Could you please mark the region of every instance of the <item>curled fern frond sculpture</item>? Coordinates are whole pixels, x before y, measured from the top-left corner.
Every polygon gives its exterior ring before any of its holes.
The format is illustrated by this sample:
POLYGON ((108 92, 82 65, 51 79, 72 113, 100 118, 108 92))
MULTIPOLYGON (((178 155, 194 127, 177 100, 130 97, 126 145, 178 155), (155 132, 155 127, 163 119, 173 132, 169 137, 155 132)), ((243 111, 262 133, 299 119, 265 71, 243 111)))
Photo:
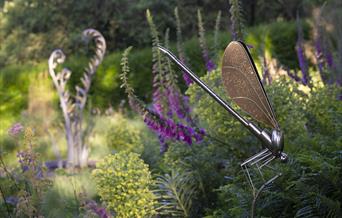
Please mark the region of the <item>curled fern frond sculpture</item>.
POLYGON ((83 111, 85 107, 91 84, 93 78, 99 65, 102 61, 106 50, 106 42, 101 33, 94 29, 87 29, 83 31, 83 37, 88 42, 92 39, 95 43, 95 55, 93 55, 84 71, 81 81, 82 86, 76 86, 76 96, 72 99, 66 85, 71 75, 71 71, 65 68, 61 72, 55 73, 57 66, 63 64, 66 58, 65 54, 59 49, 54 50, 50 56, 48 63, 49 65, 49 72, 55 87, 57 90, 64 119, 64 124, 68 149, 68 156, 67 161, 69 166, 78 166, 83 167, 87 165, 88 153, 89 153, 87 145, 83 141, 83 133, 82 129, 83 111))

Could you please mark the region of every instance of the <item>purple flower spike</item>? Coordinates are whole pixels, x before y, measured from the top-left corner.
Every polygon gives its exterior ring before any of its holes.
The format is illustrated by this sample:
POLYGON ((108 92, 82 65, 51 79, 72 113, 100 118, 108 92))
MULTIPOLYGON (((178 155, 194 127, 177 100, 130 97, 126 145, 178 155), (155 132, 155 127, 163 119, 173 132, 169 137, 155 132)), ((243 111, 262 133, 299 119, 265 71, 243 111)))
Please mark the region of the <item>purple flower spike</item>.
POLYGON ((24 127, 23 128, 22 124, 18 123, 16 123, 8 130, 8 134, 12 136, 16 136, 23 131, 24 127))
POLYGON ((161 154, 165 153, 168 149, 168 144, 166 142, 164 137, 160 135, 158 137, 160 144, 160 152, 161 154))
POLYGON ((202 50, 202 55, 205 62, 205 64, 206 68, 209 73, 216 68, 215 64, 213 62, 209 57, 209 54, 205 37, 205 32, 204 25, 202 20, 202 16, 200 10, 197 10, 198 21, 198 25, 199 31, 198 29, 199 37, 199 43, 202 50))
POLYGON ((299 41, 297 44, 297 55, 300 67, 302 74, 302 81, 303 85, 308 85, 309 80, 308 75, 308 66, 305 58, 303 48, 299 41))
POLYGON ((254 46, 250 44, 246 44, 246 46, 249 48, 247 49, 251 49, 255 47, 254 46))
POLYGON ((18 202, 19 201, 17 197, 13 196, 10 196, 5 199, 7 204, 12 204, 10 205, 16 206, 18 202))
POLYGON ((158 103, 154 103, 153 106, 154 110, 159 114, 162 114, 162 105, 158 103))
POLYGON ((98 205, 95 201, 91 200, 92 201, 87 202, 86 207, 101 218, 109 218, 110 216, 107 212, 105 208, 103 207, 98 206, 98 205))
POLYGON ((204 59, 207 71, 208 72, 210 72, 216 69, 216 66, 213 61, 209 58, 209 54, 207 49, 205 45, 201 46, 203 47, 202 56, 203 54, 203 59, 204 59))
POLYGON ((183 78, 187 86, 188 86, 193 83, 193 81, 187 73, 183 72, 183 78))
POLYGON ((297 14, 297 34, 298 32, 296 48, 299 65, 302 73, 302 76, 301 81, 303 85, 309 85, 309 79, 310 81, 309 74, 308 64, 304 54, 303 42, 304 38, 303 36, 303 32, 300 19, 299 16, 299 14, 297 14))
POLYGON ((319 38, 315 40, 315 51, 316 49, 315 53, 317 61, 318 68, 320 73, 322 74, 323 70, 322 52, 321 39, 319 38))
POLYGON ((293 79, 294 81, 298 82, 302 81, 300 80, 302 79, 297 76, 297 72, 295 70, 294 74, 293 71, 292 73, 290 69, 286 69, 286 71, 289 77, 293 79))
POLYGON ((326 60, 329 68, 334 68, 334 62, 332 53, 327 51, 326 54, 326 60))
POLYGON ((206 67, 208 72, 209 72, 213 71, 216 67, 212 60, 208 60, 206 63, 206 67))
MULTIPOLYGON (((193 83, 193 81, 187 73, 183 72, 183 78, 187 86, 188 86, 193 83)), ((185 66, 186 64, 185 56, 182 50, 179 55, 181 61, 185 66)))
POLYGON ((338 98, 338 100, 342 101, 342 94, 340 94, 338 98))

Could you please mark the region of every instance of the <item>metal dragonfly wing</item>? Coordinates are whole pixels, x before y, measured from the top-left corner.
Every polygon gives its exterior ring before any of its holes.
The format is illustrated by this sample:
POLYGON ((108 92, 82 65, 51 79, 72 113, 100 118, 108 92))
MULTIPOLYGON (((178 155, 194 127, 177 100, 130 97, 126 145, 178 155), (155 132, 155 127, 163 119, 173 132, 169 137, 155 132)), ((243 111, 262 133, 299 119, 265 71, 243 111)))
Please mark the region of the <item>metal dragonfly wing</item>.
POLYGON ((223 56, 222 65, 222 78, 223 84, 228 94, 235 103, 242 109, 249 114, 255 119, 275 129, 280 129, 277 121, 275 117, 273 109, 268 99, 267 95, 261 82, 255 66, 249 53, 248 50, 242 42, 233 41, 226 48, 223 56))

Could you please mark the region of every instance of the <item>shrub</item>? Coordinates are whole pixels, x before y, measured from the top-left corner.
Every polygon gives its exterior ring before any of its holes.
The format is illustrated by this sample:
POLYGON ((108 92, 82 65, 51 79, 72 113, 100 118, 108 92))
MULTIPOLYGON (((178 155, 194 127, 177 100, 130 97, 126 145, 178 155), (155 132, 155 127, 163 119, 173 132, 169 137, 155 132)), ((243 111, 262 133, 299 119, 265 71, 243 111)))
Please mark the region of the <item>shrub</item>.
POLYGON ((107 138, 107 144, 108 146, 116 151, 121 151, 123 150, 132 152, 141 153, 143 149, 143 146, 141 128, 140 123, 124 118, 122 114, 116 114, 114 120, 115 118, 115 121, 111 126, 107 133, 106 140, 107 138))
POLYGON ((49 189, 44 195, 41 203, 42 205, 42 212, 45 217, 75 217, 76 214, 81 215, 80 208, 82 204, 82 200, 81 195, 85 195, 90 198, 94 197, 96 193, 94 181, 90 178, 90 174, 89 170, 84 170, 77 174, 70 174, 63 170, 58 170, 54 172, 55 174, 52 179, 53 184, 49 189))
MULTIPOLYGON (((202 144, 193 144, 190 148, 178 143, 171 145, 169 150, 164 155, 162 164, 165 170, 172 169, 182 175, 186 175, 186 181, 183 183, 191 184, 190 188, 195 187, 196 191, 192 195, 187 197, 187 201, 193 202, 188 209, 190 212, 190 217, 202 217, 204 211, 212 207, 214 202, 217 202, 217 193, 213 191, 224 184, 224 179, 225 175, 233 173, 225 171, 225 165, 229 165, 229 161, 234 162, 231 160, 227 161, 230 151, 230 146, 223 146, 215 142, 210 143, 211 140, 207 138, 202 144)), ((184 191, 188 190, 188 186, 184 187, 184 191)))
MULTIPOLYGON (((289 79, 281 78, 265 88, 274 108, 277 119, 285 134, 285 151, 290 157, 288 164, 277 164, 276 160, 272 164, 276 170, 284 174, 272 186, 263 193, 257 203, 257 215, 269 217, 278 214, 285 217, 307 217, 311 216, 326 217, 339 217, 341 213, 340 199, 341 193, 341 154, 340 150, 342 130, 341 120, 342 112, 341 101, 337 100, 338 94, 342 89, 330 86, 320 87, 315 86, 307 92, 300 91, 302 87, 289 79)), ((226 171, 228 182, 217 189, 218 198, 213 200, 218 203, 209 214, 221 217, 243 217, 249 214, 252 196, 246 180, 243 175, 238 163, 261 149, 260 142, 229 114, 217 104, 197 85, 192 85, 187 92, 190 96, 191 103, 195 105, 194 112, 197 116, 204 118, 201 123, 207 130, 209 145, 215 148, 221 147, 230 161, 226 171), (214 145, 212 138, 227 143, 226 149, 220 144, 214 145)), ((216 71, 201 78, 216 92, 230 103, 240 113, 248 117, 227 98, 221 85, 220 72, 216 71)), ((176 150, 171 149, 167 154, 168 162, 176 162, 176 150)), ((189 161, 193 155, 191 154, 184 160, 189 161)), ((205 169, 203 164, 198 169, 205 169)), ((210 153, 202 153, 206 155, 213 155, 210 153)), ((212 189, 209 193, 216 192, 212 189)))
POLYGON ((149 188, 152 183, 152 179, 147 165, 140 159, 139 155, 125 151, 123 151, 112 155, 108 155, 103 161, 98 164, 97 169, 93 170, 93 174, 98 192, 102 200, 106 203, 108 208, 114 211, 117 217, 150 217, 155 214, 155 197, 149 188))
POLYGON ((171 174, 161 175, 156 179, 156 187, 157 185, 156 193, 160 206, 158 209, 160 215, 168 215, 174 217, 191 217, 191 211, 195 193, 196 195, 196 186, 192 176, 188 173, 180 173, 172 170, 171 174))
POLYGON ((10 128, 8 132, 16 141, 21 146, 21 150, 17 153, 17 157, 20 167, 12 171, 11 169, 7 167, 2 158, 2 156, 0 157, 1 163, 1 169, 5 178, 10 179, 10 185, 4 188, 0 186, 1 195, 5 202, 1 202, 0 209, 5 205, 7 209, 8 216, 11 217, 11 213, 18 217, 40 217, 42 214, 42 206, 41 202, 45 193, 50 187, 51 182, 46 173, 46 169, 40 160, 40 154, 35 152, 34 149, 36 146, 35 141, 36 141, 33 128, 28 127, 26 128, 19 123, 16 123, 10 128), (12 212, 7 204, 13 205, 15 208, 12 212), (9 196, 5 194, 14 194, 9 196), (6 193, 2 191, 6 189, 6 193), (15 193, 11 192, 15 189, 15 193))

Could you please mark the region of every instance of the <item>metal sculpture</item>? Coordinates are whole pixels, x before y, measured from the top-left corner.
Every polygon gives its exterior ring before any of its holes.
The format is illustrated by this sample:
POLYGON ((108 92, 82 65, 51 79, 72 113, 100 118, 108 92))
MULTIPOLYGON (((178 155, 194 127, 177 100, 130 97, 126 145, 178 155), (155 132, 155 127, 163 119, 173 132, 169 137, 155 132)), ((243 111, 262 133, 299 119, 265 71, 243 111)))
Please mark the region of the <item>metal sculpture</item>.
POLYGON ((227 103, 215 93, 185 65, 173 55, 170 51, 163 47, 159 46, 159 49, 167 55, 172 60, 198 84, 202 88, 226 110, 232 115, 253 134, 262 142, 264 149, 260 152, 249 158, 240 165, 245 173, 253 192, 253 200, 251 212, 251 216, 254 216, 255 203, 262 190, 269 184, 279 177, 282 173, 278 173, 267 181, 264 177, 262 170, 265 167, 269 167, 269 163, 278 157, 282 162, 287 162, 287 155, 283 152, 284 144, 284 136, 276 119, 274 112, 263 87, 253 61, 246 45, 239 41, 234 41, 229 44, 225 50, 222 62, 222 80, 227 93, 236 104, 243 110, 249 114, 255 119, 271 127, 271 132, 267 129, 261 129, 257 126, 244 118, 239 114, 227 103), (253 181, 250 171, 252 167, 256 169, 264 183, 258 189, 253 181))
POLYGON ((66 57, 62 50, 58 49, 54 50, 50 56, 48 63, 49 65, 49 73, 57 90, 64 119, 64 124, 68 149, 68 156, 67 161, 69 166, 78 166, 83 167, 87 165, 88 155, 89 151, 87 146, 84 142, 83 137, 82 123, 83 117, 83 111, 86 104, 87 98, 91 85, 92 79, 96 72, 97 68, 102 61, 106 50, 106 43, 104 38, 101 33, 93 29, 87 29, 83 31, 83 36, 87 41, 94 40, 95 44, 95 55, 90 60, 84 71, 83 77, 81 78, 82 86, 76 86, 76 95, 73 99, 70 95, 70 92, 66 89, 66 85, 71 75, 71 71, 65 68, 60 72, 56 73, 55 71, 58 65, 64 63, 66 57))

